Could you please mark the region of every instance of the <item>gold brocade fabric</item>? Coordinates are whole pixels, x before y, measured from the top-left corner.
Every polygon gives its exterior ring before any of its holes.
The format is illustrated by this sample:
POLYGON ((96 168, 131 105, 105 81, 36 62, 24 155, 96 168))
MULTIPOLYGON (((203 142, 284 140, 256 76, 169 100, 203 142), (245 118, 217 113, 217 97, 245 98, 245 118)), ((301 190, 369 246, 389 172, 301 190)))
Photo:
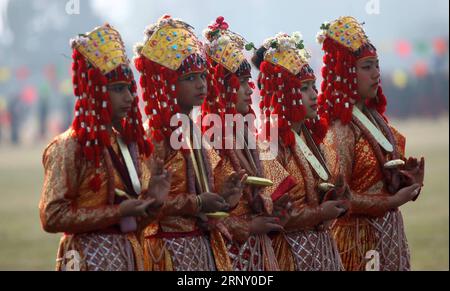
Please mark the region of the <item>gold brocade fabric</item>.
POLYGON ((293 179, 291 174, 281 165, 277 159, 272 160, 262 160, 260 161, 263 173, 265 177, 273 182, 273 186, 265 187, 262 190, 260 194, 264 202, 266 212, 269 214, 273 214, 273 207, 272 196, 276 193, 280 191, 280 188, 284 188, 288 180, 292 181, 293 179))
MULTIPOLYGON (((146 227, 141 234, 141 240, 144 249, 145 263, 148 270, 161 271, 171 271, 186 267, 190 270, 207 271, 215 269, 225 271, 230 270, 229 261, 227 262, 226 250, 221 235, 216 231, 212 231, 210 241, 207 243, 197 237, 189 237, 178 239, 166 239, 153 236, 163 233, 190 233, 198 230, 197 222, 199 211, 196 199, 196 193, 189 187, 189 179, 195 178, 189 174, 188 163, 185 156, 181 150, 177 151, 170 150, 170 146, 163 142, 155 145, 155 149, 154 156, 159 158, 165 161, 165 167, 172 170, 172 180, 168 198, 161 212, 160 219, 146 227), (197 244, 201 245, 203 251, 208 253, 193 252, 191 258, 187 258, 189 249, 188 249, 197 244), (183 245, 179 247, 179 253, 175 252, 175 245, 182 241, 183 245), (209 258, 212 257, 212 253, 214 253, 215 266, 209 262, 209 258), (187 260, 191 260, 196 263, 184 264, 187 260), (186 252, 182 251, 186 248, 186 252)), ((217 162, 217 156, 216 158, 211 151, 207 153, 212 166, 217 162)))
MULTIPOLYGON (((162 231, 167 232, 190 232, 196 230, 196 218, 194 218, 198 211, 195 199, 196 193, 189 193, 187 176, 188 177, 186 161, 181 151, 176 151, 165 159, 164 159, 166 168, 171 168, 173 173, 170 192, 169 190, 168 200, 163 209, 163 216, 159 223, 162 231), (188 217, 190 213, 192 217, 188 217)), ((159 156, 159 151, 154 153, 159 156)))
MULTIPOLYGON (((225 239, 227 244, 228 252, 234 270, 247 270, 258 271, 269 270, 276 271, 278 268, 270 240, 264 236, 251 236, 249 229, 252 218, 257 215, 249 204, 252 199, 254 189, 250 186, 247 186, 235 209, 231 211, 230 216, 222 221, 227 230, 232 235, 232 240, 225 239)), ((265 177, 273 181, 274 185, 270 187, 266 187, 260 191, 259 195, 262 199, 263 207, 262 211, 271 214, 273 209, 272 200, 272 195, 289 175, 275 159, 271 161, 260 161, 263 172, 265 177)), ((221 189, 228 176, 234 172, 244 168, 241 164, 241 169, 234 169, 230 156, 224 154, 214 169, 214 173, 215 189, 221 189)), ((252 173, 246 173, 252 176, 252 173)))
MULTIPOLYGON (((395 247, 398 251, 394 259, 384 258, 382 252, 380 260, 381 264, 380 270, 385 270, 383 263, 389 261, 402 261, 401 266, 409 265, 409 258, 406 254, 410 250, 404 250, 407 246, 400 211, 391 212, 387 204, 387 197, 390 195, 385 188, 381 166, 379 163, 372 147, 360 130, 352 124, 345 126, 338 121, 330 127, 330 132, 340 137, 338 151, 341 173, 350 187, 352 193, 351 210, 349 214, 337 220, 333 228, 333 235, 338 246, 345 269, 350 271, 355 270, 365 270, 367 253, 372 250, 378 250, 384 243, 389 244, 389 237, 396 238, 395 247), (388 230, 392 230, 392 234, 383 233, 388 230), (377 224, 383 219, 383 223, 377 224)), ((392 131, 396 140, 398 152, 403 159, 405 151, 405 138, 391 126, 392 131)), ((386 155, 388 161, 390 156, 386 155)))
MULTIPOLYGON (((320 179, 301 152, 298 148, 294 152, 280 145, 279 153, 277 158, 281 165, 295 178, 297 185, 288 193, 292 202, 292 211, 291 216, 285 227, 286 232, 293 234, 302 234, 308 231, 318 233, 319 229, 323 229, 319 208, 320 203, 317 189, 320 179)), ((287 242, 284 234, 279 234, 274 239, 274 248, 279 264, 280 270, 300 270, 302 267, 297 264, 293 252, 295 247, 287 242)), ((336 153, 336 136, 332 134, 328 135, 320 149, 330 172, 331 176, 328 182, 333 183, 337 176, 339 169, 339 165, 336 153)), ((315 258, 320 261, 331 261, 332 269, 338 270, 342 267, 340 261, 334 257, 328 257, 328 252, 323 251, 323 253, 316 253, 315 258)), ((316 242, 310 242, 302 246, 302 250, 312 254, 316 242)), ((301 240, 308 240, 308 236, 304 236, 301 240)), ((332 248, 336 246, 330 244, 332 248)))
MULTIPOLYGON (((118 205, 114 205, 114 189, 126 190, 119 175, 113 167, 108 151, 104 151, 101 168, 101 175, 102 183, 99 192, 93 192, 88 184, 95 173, 95 168, 86 163, 80 153, 80 148, 76 139, 73 135, 73 131, 70 129, 53 140, 46 148, 43 155, 43 163, 45 171, 44 183, 39 207, 42 226, 48 232, 55 233, 62 232, 66 234, 60 242, 57 269, 62 271, 69 258, 68 251, 71 255, 75 252, 81 257, 80 270, 100 269, 93 265, 90 266, 83 261, 83 239, 85 238, 91 241, 91 245, 100 244, 104 246, 110 246, 110 251, 117 247, 121 254, 115 254, 119 257, 125 253, 124 249, 131 247, 133 251, 131 258, 122 259, 130 264, 132 258, 134 262, 133 269, 143 270, 143 254, 134 234, 117 234, 113 237, 103 237, 98 233, 109 232, 111 228, 116 229, 120 220, 120 215, 118 205)), ((138 157, 138 173, 142 183, 149 180, 149 172, 145 161, 138 157)), ((112 136, 111 141, 114 148, 117 152, 117 142, 112 136)), ((104 254, 104 259, 107 260, 108 254, 104 254)))
MULTIPOLYGON (((321 223, 318 213, 318 207, 320 204, 320 198, 316 187, 322 182, 304 156, 298 148, 293 152, 289 149, 284 148, 281 144, 278 159, 285 168, 296 180, 297 186, 288 193, 293 204, 293 212, 290 220, 285 227, 287 231, 307 230, 314 229, 321 223)), ((321 147, 321 151, 331 175, 328 183, 333 183, 337 176, 339 169, 339 165, 335 149, 336 143, 336 138, 333 134, 329 134, 321 147)))

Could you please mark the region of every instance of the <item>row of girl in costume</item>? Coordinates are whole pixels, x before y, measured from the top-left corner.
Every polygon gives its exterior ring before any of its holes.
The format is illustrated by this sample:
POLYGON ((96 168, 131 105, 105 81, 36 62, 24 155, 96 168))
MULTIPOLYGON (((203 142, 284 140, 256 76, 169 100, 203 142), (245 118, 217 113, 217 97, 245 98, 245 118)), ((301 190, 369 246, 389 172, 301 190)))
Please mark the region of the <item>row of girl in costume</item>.
POLYGON ((365 34, 362 25, 353 17, 343 17, 322 25, 318 38, 324 53, 323 80, 320 96, 315 86, 316 76, 308 63, 309 56, 299 33, 287 34, 281 33, 267 40, 258 48, 230 29, 222 16, 206 29, 204 44, 197 38, 192 27, 180 20, 165 16, 146 30, 144 42, 136 46, 134 65, 140 74, 140 85, 136 83, 119 33, 111 26, 105 25, 72 40, 74 93, 77 98, 73 126, 50 142, 43 155, 45 178, 40 205, 40 216, 44 231, 63 234, 57 256, 57 270, 278 271, 410 270, 410 255, 399 206, 417 198, 423 185, 424 161, 405 157, 405 138, 391 126, 385 116, 386 100, 381 87, 377 52, 365 34), (176 149, 173 138, 179 131, 172 118, 189 114, 195 106, 201 106, 202 117, 215 114, 222 125, 190 127, 218 135, 224 131, 226 114, 257 115, 251 106, 252 95, 257 89, 261 98, 258 114, 262 128, 257 132, 249 125, 225 138, 219 138, 214 148, 192 146, 195 141, 188 134, 187 147, 176 149), (267 159, 267 143, 275 141, 277 148, 276 154, 267 159), (256 86, 252 81, 250 62, 260 70, 256 86), (144 124, 139 107, 141 101, 148 119, 144 124), (233 145, 243 140, 243 147, 223 147, 230 140, 233 145), (252 60, 247 60, 245 50, 253 50, 252 60))

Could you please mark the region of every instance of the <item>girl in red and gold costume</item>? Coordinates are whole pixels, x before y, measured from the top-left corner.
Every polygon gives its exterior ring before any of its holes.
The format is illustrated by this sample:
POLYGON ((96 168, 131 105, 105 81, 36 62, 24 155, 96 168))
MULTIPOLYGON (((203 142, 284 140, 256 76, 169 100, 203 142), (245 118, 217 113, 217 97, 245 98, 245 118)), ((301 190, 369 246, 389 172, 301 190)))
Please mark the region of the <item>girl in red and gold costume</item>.
POLYGON ((209 114, 220 116, 221 124, 219 135, 226 137, 221 139, 219 151, 221 159, 214 171, 215 182, 220 185, 224 180, 227 174, 244 170, 249 177, 243 195, 232 197, 229 201, 232 210, 229 217, 222 221, 231 236, 225 239, 233 270, 238 271, 275 271, 279 269, 270 238, 266 235, 270 232, 278 232, 283 230, 278 218, 273 215, 272 195, 283 194, 295 185, 294 180, 276 160, 261 160, 260 151, 257 146, 256 133, 244 120, 244 116, 251 118, 247 121, 251 123, 257 118, 251 107, 254 85, 251 79, 251 66, 245 57, 244 50, 247 43, 243 37, 229 30, 228 26, 223 17, 218 17, 204 32, 207 41, 207 51, 210 63, 211 85, 215 90, 210 90, 210 95, 204 104, 202 112, 204 118, 209 114), (241 118, 243 128, 236 128, 227 135, 226 127, 234 128, 234 123, 227 123, 226 117, 231 118, 241 118), (272 185, 264 188, 257 182, 251 183, 252 177, 269 178, 272 185), (227 148, 227 138, 233 147, 227 148), (240 138, 241 146, 237 146, 240 138))
POLYGON ((163 16, 158 22, 147 29, 145 43, 136 47, 137 56, 135 60, 136 67, 141 74, 140 84, 143 90, 143 98, 146 103, 145 111, 149 118, 149 133, 155 145, 155 155, 164 161, 166 167, 173 170, 172 184, 168 200, 165 204, 157 221, 149 225, 142 233, 142 240, 146 261, 150 270, 197 271, 231 270, 224 241, 221 234, 216 230, 205 230, 205 214, 228 210, 229 206, 225 199, 230 195, 238 195, 242 191, 241 182, 243 174, 233 173, 228 177, 220 191, 214 192, 213 170, 219 159, 214 152, 203 147, 196 149, 194 140, 190 140, 197 135, 183 132, 183 138, 189 146, 178 149, 174 146, 174 142, 181 141, 177 138, 182 130, 178 122, 185 116, 189 123, 189 130, 197 130, 189 116, 194 107, 202 105, 208 93, 208 67, 203 45, 196 37, 191 26, 180 20, 174 19, 169 16, 163 16))
POLYGON ((48 232, 54 233, 61 232, 65 233, 61 241, 57 261, 57 270, 120 271, 144 269, 143 253, 135 233, 139 223, 147 223, 146 216, 155 217, 167 194, 170 181, 170 173, 163 171, 161 162, 154 164, 152 181, 148 158, 152 149, 150 142, 146 139, 138 106, 138 97, 136 93, 136 84, 125 53, 124 45, 118 32, 109 25, 104 25, 87 34, 81 35, 72 41, 73 55, 73 79, 74 93, 77 98, 74 121, 70 129, 55 138, 45 150, 43 157, 45 177, 40 206, 40 215, 43 228, 48 232))
POLYGON ((279 138, 279 152, 276 158, 286 171, 295 178, 296 186, 287 193, 292 203, 287 216, 282 221, 285 231, 274 238, 274 246, 280 269, 285 271, 342 270, 342 266, 337 248, 329 230, 329 222, 344 213, 347 207, 345 201, 333 201, 332 189, 327 192, 327 186, 337 178, 339 169, 334 149, 336 141, 336 135, 324 140, 327 129, 327 121, 317 116, 317 91, 315 87, 315 75, 308 63, 309 55, 304 48, 300 33, 296 32, 291 36, 281 33, 269 39, 256 52, 252 60, 261 71, 258 82, 261 90, 261 99, 260 108, 262 112, 263 129, 271 141, 274 137, 269 133, 271 127, 277 127, 279 138))
POLYGON ((417 198, 423 184, 424 160, 419 161, 414 158, 405 159, 405 139, 388 121, 384 114, 387 103, 380 84, 380 72, 377 51, 366 36, 361 24, 352 17, 342 17, 330 23, 322 25, 318 40, 323 46, 324 58, 322 94, 319 98, 320 112, 329 118, 331 135, 339 137, 338 151, 340 171, 347 186, 344 192, 350 199, 350 212, 345 217, 338 219, 333 228, 334 237, 338 245, 345 270, 410 270, 410 255, 401 214, 398 208, 402 205, 417 198))

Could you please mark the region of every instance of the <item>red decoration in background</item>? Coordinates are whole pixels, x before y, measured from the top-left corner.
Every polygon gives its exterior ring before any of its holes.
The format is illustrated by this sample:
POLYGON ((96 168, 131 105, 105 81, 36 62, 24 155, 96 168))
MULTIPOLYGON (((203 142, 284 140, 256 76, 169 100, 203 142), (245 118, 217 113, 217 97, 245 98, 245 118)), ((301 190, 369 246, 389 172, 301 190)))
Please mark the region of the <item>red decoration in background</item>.
POLYGON ((19 68, 18 68, 16 72, 16 76, 18 80, 23 81, 27 79, 30 75, 30 71, 27 66, 23 66, 19 68))
POLYGON ((419 61, 414 65, 413 70, 413 71, 416 77, 421 78, 422 78, 428 75, 429 69, 428 64, 424 61, 419 61))
POLYGON ((46 66, 45 66, 44 70, 44 74, 48 80, 48 81, 52 82, 56 81, 56 69, 55 65, 51 64, 50 64, 46 66))
POLYGON ((0 124, 5 125, 11 124, 10 123, 11 120, 9 112, 0 112, 0 124))
POLYGON ((409 41, 404 40, 400 40, 396 43, 395 47, 397 54, 402 57, 406 57, 405 58, 410 56, 412 51, 412 46, 409 41))
POLYGON ((208 27, 212 30, 214 30, 213 31, 218 29, 223 30, 227 30, 229 27, 228 23, 224 21, 224 17, 220 16, 216 19, 216 23, 213 24, 208 27))
POLYGON ((448 51, 448 46, 447 41, 443 38, 436 38, 433 42, 433 47, 435 52, 438 56, 442 56, 446 54, 448 51))
POLYGON ((23 103, 27 105, 31 105, 36 102, 38 95, 36 88, 33 86, 30 85, 23 87, 20 97, 23 103))

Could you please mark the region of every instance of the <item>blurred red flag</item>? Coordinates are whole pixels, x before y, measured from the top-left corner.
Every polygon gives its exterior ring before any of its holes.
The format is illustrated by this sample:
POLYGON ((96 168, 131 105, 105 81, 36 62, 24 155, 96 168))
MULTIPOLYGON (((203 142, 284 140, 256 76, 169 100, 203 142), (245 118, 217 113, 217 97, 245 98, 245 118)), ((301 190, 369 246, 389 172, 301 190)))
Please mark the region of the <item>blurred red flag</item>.
POLYGON ((21 94, 21 100, 27 105, 31 105, 36 102, 38 96, 36 88, 33 86, 30 85, 23 87, 21 94))
POLYGON ((18 80, 22 81, 26 80, 29 76, 30 75, 30 71, 27 66, 23 66, 19 68, 18 68, 16 72, 16 76, 18 80))
POLYGON ((448 49, 447 41, 443 38, 437 38, 433 41, 433 45, 435 53, 439 56, 444 56, 448 49))
POLYGON ((56 80, 56 69, 55 65, 51 64, 48 65, 44 67, 44 73, 48 81, 53 82, 56 80))
POLYGON ((429 70, 428 65, 425 61, 419 61, 414 65, 413 69, 415 76, 419 78, 422 78, 428 75, 429 70))
POLYGON ((397 54, 402 57, 409 57, 412 51, 412 46, 409 41, 405 40, 399 40, 396 44, 395 46, 397 54))

